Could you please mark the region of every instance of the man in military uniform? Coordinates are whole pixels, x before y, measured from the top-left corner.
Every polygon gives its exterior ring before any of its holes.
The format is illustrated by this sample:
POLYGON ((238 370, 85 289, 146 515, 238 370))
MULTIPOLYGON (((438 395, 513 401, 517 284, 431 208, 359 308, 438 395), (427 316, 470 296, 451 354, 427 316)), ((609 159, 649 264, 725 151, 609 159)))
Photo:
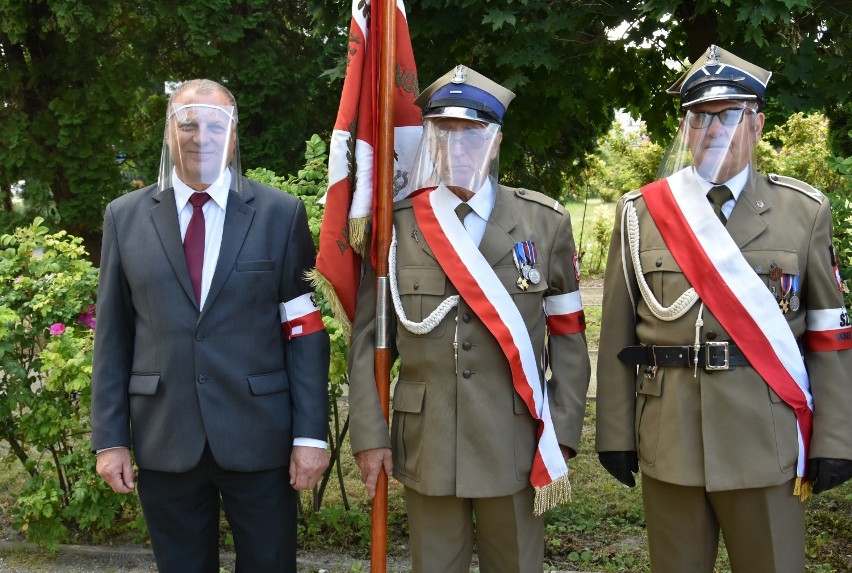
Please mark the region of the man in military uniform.
POLYGON ((664 162, 665 177, 619 199, 606 273, 599 361, 596 447, 601 463, 615 478, 631 487, 640 467, 652 571, 659 572, 713 572, 721 528, 733 571, 803 572, 805 568, 804 498, 843 483, 852 475, 852 436, 848 421, 852 413, 852 336, 833 249, 830 204, 819 191, 798 180, 754 171, 752 155, 764 125, 763 102, 770 73, 713 45, 668 91, 679 96, 684 114, 679 133, 664 162))
POLYGON ((568 497, 567 459, 577 453, 590 370, 584 332, 585 325, 578 287, 579 273, 569 214, 554 200, 531 190, 510 188, 497 184, 498 152, 504 115, 513 93, 467 67, 458 66, 425 90, 416 101, 424 113, 424 131, 406 198, 396 202, 394 212, 395 245, 391 247, 389 280, 395 305, 390 332, 402 363, 393 396, 393 420, 391 436, 381 413, 373 373, 373 348, 375 336, 375 277, 368 271, 359 294, 350 355, 350 411, 352 448, 371 497, 380 470, 392 475, 405 485, 413 572, 469 572, 475 536, 482 571, 511 572, 541 571, 544 551, 542 511, 568 497))

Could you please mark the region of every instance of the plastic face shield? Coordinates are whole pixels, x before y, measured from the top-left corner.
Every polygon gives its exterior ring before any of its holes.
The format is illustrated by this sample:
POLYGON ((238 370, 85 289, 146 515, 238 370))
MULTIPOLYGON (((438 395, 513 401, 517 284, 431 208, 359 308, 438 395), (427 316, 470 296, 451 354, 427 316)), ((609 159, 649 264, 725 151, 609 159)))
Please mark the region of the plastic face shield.
POLYGON ((182 104, 178 103, 170 105, 165 128, 163 152, 160 173, 160 184, 163 189, 171 186, 172 167, 180 179, 192 188, 205 187, 215 182, 229 166, 233 168, 235 179, 240 174, 236 149, 236 130, 237 118, 234 106, 199 103, 182 104))
POLYGON ((498 180, 499 146, 501 138, 501 128, 498 124, 453 117, 430 117, 425 120, 423 133, 417 153, 408 192, 444 185, 454 190, 459 189, 475 194, 489 179, 498 180))
POLYGON ((727 105, 717 105, 712 108, 689 109, 682 119, 678 133, 663 158, 657 178, 667 177, 692 164, 699 176, 712 183, 722 183, 730 179, 751 163, 753 164, 755 144, 759 138, 761 126, 757 121, 758 113, 755 109, 736 102, 726 102, 727 105))

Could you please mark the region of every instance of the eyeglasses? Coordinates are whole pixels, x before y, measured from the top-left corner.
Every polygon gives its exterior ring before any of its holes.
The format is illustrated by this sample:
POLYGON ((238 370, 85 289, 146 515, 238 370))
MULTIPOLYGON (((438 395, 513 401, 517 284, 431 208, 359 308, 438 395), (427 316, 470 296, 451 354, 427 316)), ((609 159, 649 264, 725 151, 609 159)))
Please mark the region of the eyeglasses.
POLYGON ((441 143, 448 145, 451 143, 459 143, 466 148, 471 149, 479 149, 492 139, 491 134, 485 130, 479 129, 457 130, 449 130, 437 128, 435 130, 436 136, 441 143))
POLYGON ((715 112, 695 112, 689 111, 687 114, 687 119, 689 126, 695 129, 704 129, 710 126, 714 117, 718 117, 721 125, 729 127, 740 124, 746 112, 751 113, 755 112, 748 108, 730 108, 715 112))

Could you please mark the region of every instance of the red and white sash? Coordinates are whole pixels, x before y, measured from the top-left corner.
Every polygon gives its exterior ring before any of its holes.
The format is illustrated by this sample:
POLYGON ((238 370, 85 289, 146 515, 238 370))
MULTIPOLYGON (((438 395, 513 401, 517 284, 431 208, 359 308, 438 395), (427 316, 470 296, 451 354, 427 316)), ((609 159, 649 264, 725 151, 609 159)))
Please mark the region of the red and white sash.
POLYGON ((546 384, 542 384, 541 371, 526 325, 514 301, 457 217, 453 207, 456 201, 451 191, 442 185, 431 191, 421 193, 412 199, 415 217, 422 233, 445 273, 463 298, 496 338, 509 363, 515 390, 524 401, 533 417, 538 423, 537 433, 538 443, 531 470, 530 481, 536 491, 535 513, 539 514, 568 499, 568 469, 559 447, 549 410, 546 388, 546 384))
POLYGON ((797 468, 797 491, 804 475, 813 422, 813 403, 806 368, 796 341, 773 296, 748 263, 735 243, 716 216, 697 182, 691 168, 686 168, 664 180, 657 181, 642 188, 642 196, 650 214, 670 251, 685 275, 706 305, 741 349, 751 365, 784 402, 793 408, 797 419, 799 448, 797 468))

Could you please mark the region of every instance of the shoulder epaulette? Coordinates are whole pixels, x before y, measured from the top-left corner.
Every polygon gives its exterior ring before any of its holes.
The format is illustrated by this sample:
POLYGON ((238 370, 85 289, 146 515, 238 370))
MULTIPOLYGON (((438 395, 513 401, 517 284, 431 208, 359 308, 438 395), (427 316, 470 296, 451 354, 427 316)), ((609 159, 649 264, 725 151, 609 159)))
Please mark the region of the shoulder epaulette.
POLYGON ((518 197, 525 200, 536 202, 557 212, 564 213, 564 206, 560 204, 557 200, 542 193, 522 188, 514 188, 510 190, 518 197))
POLYGON ((625 202, 632 201, 643 195, 641 189, 637 190, 631 191, 623 195, 622 198, 625 202))
POLYGON ((821 203, 825 197, 818 189, 806 183, 795 178, 774 174, 768 174, 768 178, 771 183, 796 190, 808 196, 816 201, 821 203))

